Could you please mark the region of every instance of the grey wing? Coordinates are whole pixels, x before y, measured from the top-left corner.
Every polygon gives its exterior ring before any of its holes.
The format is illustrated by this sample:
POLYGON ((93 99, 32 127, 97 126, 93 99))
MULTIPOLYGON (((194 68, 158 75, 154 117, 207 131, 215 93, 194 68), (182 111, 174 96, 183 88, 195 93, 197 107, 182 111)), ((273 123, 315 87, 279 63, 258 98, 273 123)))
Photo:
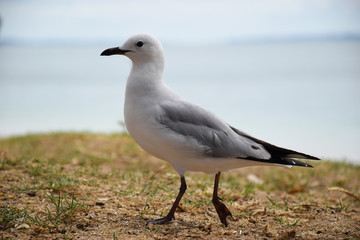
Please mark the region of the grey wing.
POLYGON ((262 145, 244 136, 237 134, 223 121, 214 114, 196 105, 185 102, 171 102, 166 104, 161 105, 162 112, 158 120, 161 125, 172 131, 185 137, 196 141, 201 147, 203 154, 217 158, 245 158, 269 159, 271 156, 262 145))

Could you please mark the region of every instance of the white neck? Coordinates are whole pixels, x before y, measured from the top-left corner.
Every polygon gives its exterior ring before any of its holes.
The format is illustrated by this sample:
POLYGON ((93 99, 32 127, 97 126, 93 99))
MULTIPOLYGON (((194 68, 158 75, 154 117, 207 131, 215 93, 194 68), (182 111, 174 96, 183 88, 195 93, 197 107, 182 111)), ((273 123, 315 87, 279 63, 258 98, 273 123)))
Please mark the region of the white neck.
POLYGON ((130 74, 127 80, 126 91, 126 95, 130 94, 134 96, 141 96, 146 95, 153 91, 157 89, 164 84, 162 79, 164 67, 163 61, 149 61, 145 62, 134 62, 130 74))

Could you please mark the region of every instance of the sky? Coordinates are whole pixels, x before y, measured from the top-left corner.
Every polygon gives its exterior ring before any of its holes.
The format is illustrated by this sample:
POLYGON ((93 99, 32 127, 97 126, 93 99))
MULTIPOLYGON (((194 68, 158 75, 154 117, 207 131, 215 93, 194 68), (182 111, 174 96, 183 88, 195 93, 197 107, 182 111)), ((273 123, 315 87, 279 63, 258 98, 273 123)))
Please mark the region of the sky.
POLYGON ((68 42, 74 41, 89 42, 104 40, 123 39, 135 33, 145 32, 153 34, 164 41, 180 43, 215 43, 221 41, 267 38, 279 38, 293 36, 312 36, 353 34, 360 35, 360 0, 241 0, 209 1, 201 0, 192 1, 186 0, 167 1, 163 0, 144 1, 119 0, 64 0, 60 1, 50 0, 0 0, 0 14, 2 21, 0 36, 2 40, 13 41, 38 42, 50 40, 68 42))

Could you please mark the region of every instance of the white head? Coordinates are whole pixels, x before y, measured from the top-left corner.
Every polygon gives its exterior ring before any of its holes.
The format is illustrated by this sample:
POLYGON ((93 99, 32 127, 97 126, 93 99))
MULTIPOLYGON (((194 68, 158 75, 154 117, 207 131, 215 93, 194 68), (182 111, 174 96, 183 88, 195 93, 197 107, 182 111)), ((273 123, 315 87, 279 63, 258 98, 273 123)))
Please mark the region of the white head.
POLYGON ((101 53, 101 56, 120 55, 124 55, 131 59, 134 64, 149 63, 151 62, 163 65, 164 61, 164 53, 163 48, 160 42, 155 38, 147 34, 138 34, 131 37, 121 46, 107 49, 101 53))

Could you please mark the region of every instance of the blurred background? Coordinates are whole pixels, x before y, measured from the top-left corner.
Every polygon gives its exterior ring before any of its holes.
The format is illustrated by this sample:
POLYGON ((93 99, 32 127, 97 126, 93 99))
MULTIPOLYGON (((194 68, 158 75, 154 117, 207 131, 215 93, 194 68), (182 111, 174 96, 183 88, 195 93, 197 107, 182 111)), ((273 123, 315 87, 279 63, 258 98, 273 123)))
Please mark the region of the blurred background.
POLYGON ((188 0, 166 1, 64 0, 60 1, 30 0, 0 0, 0 136, 4 137, 29 133, 63 131, 122 132, 124 91, 131 64, 129 60, 121 56, 105 57, 98 56, 104 49, 121 45, 130 35, 137 33, 148 33, 158 37, 165 47, 167 62, 164 78, 168 85, 187 99, 215 112, 230 124, 254 136, 277 145, 333 160, 360 163, 360 0, 294 0, 192 1, 188 0))

